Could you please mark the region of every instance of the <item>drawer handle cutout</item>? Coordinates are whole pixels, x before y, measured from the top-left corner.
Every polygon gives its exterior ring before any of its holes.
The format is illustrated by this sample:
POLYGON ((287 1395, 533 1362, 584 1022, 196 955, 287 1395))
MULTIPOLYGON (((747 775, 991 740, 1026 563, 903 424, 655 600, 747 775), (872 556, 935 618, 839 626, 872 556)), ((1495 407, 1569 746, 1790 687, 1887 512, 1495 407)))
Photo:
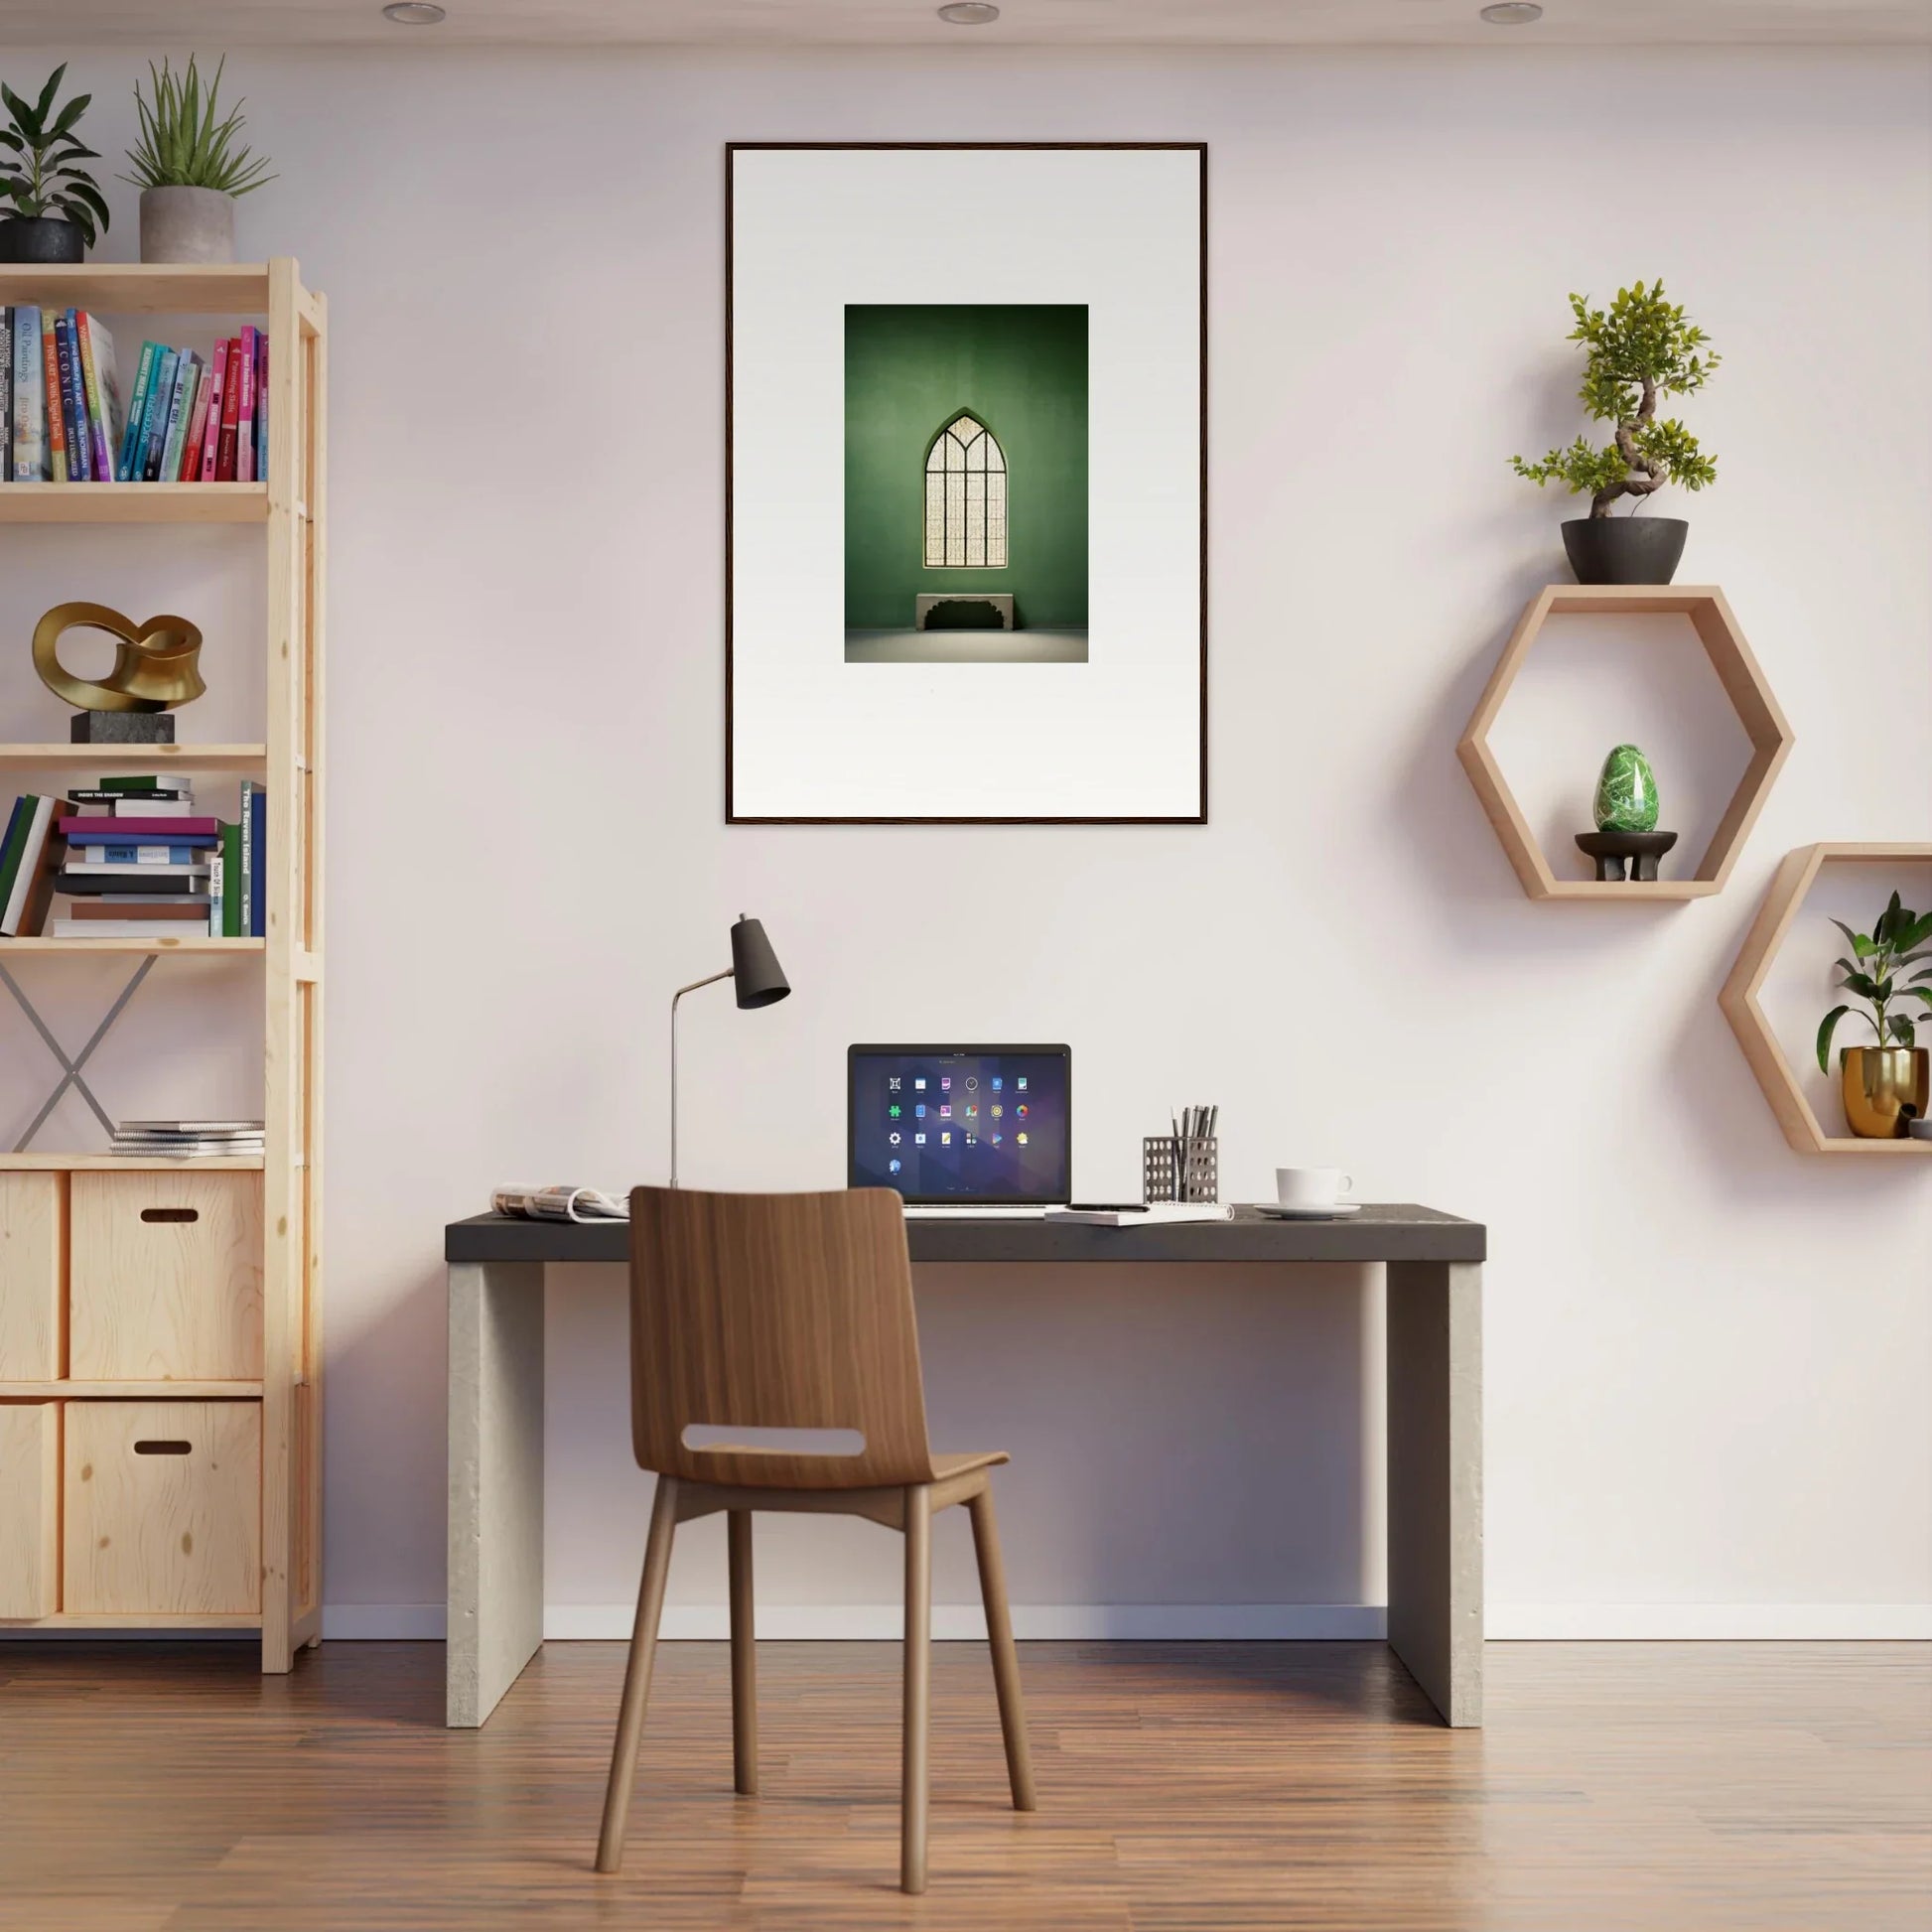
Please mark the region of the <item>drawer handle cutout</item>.
POLYGON ((141 1210, 140 1219, 146 1223, 193 1223, 199 1220, 199 1210, 186 1207, 150 1207, 141 1210))
POLYGON ((192 1452, 192 1445, 186 1440, 149 1439, 136 1441, 133 1446, 135 1454, 148 1455, 185 1455, 192 1452))

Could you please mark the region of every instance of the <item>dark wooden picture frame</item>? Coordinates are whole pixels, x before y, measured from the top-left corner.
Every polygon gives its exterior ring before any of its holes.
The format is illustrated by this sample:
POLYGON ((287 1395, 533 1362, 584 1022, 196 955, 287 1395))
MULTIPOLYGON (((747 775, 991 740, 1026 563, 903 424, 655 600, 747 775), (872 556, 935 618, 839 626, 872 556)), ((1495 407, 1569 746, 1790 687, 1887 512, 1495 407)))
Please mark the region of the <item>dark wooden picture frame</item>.
POLYGON ((1049 142, 1002 141, 748 141, 727 143, 725 156, 725 822, 736 825, 1205 825, 1208 817, 1208 187, 1207 143, 1179 141, 1049 142), (1198 802, 1192 814, 1130 815, 975 815, 781 816, 741 814, 736 810, 734 791, 734 389, 735 160, 738 153, 774 151, 1034 151, 1044 152, 1165 151, 1191 152, 1199 156, 1199 666, 1198 802))

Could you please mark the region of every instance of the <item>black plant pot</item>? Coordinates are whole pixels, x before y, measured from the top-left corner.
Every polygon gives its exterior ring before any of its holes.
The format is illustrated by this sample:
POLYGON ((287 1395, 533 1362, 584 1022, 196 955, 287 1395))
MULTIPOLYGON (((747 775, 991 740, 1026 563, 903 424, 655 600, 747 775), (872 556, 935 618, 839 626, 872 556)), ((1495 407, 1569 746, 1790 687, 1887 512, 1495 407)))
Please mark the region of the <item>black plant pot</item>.
POLYGON ((0 219, 0 262, 35 264, 79 263, 84 259, 84 240, 80 229, 68 220, 56 217, 15 217, 0 219))
POLYGON ((1588 585, 1615 585, 1666 584, 1672 581, 1688 535, 1688 522, 1680 519, 1625 515, 1569 520, 1561 524, 1564 544, 1578 583, 1588 585))

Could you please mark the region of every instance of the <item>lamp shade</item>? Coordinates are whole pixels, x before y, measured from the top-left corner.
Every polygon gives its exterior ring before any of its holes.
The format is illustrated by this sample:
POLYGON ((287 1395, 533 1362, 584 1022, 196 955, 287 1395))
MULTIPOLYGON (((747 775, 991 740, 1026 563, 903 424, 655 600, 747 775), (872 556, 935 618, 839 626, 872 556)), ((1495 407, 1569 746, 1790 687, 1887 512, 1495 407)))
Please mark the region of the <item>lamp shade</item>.
POLYGON ((737 1005, 741 1010, 761 1008, 786 998, 791 990, 760 921, 743 914, 731 929, 734 985, 737 1005))

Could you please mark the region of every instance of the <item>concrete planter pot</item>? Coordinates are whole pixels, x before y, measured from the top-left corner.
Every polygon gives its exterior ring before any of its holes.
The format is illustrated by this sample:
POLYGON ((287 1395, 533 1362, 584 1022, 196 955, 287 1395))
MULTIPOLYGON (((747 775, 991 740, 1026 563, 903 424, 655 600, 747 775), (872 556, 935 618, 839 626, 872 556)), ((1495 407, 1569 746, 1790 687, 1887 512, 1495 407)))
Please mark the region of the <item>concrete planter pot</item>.
POLYGON ((234 199, 220 190, 167 185, 142 191, 139 202, 141 261, 150 264, 220 264, 234 261, 234 199))

